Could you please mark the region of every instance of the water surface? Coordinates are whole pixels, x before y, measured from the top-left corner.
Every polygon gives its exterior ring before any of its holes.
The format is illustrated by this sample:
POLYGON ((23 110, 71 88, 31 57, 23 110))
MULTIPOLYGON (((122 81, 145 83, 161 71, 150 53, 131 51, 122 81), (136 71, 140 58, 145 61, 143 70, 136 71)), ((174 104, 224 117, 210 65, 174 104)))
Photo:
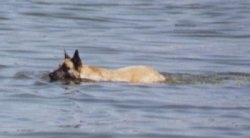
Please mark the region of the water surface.
POLYGON ((1 58, 0 65, 0 136, 17 138, 28 137, 32 138, 37 137, 95 137, 99 138, 110 137, 140 137, 145 138, 149 137, 198 138, 226 138, 237 137, 246 138, 250 136, 250 96, 249 92, 250 84, 250 46, 250 2, 243 0, 187 0, 183 1, 137 0, 118 1, 104 0, 100 1, 58 0, 53 1, 49 0, 9 0, 0 2, 0 54, 1 58), (72 55, 75 49, 79 50, 84 63, 107 68, 116 68, 141 64, 155 67, 159 71, 172 77, 174 83, 141 85, 121 83, 111 83, 105 82, 97 83, 66 84, 59 82, 50 83, 47 73, 56 68, 63 58, 64 48, 72 55))

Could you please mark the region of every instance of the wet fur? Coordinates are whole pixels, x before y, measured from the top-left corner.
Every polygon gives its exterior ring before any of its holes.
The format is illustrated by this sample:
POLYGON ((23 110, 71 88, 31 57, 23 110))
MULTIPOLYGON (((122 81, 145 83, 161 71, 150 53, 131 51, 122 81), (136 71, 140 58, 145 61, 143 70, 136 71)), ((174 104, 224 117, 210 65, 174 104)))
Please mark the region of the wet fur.
POLYGON ((139 65, 140 66, 131 66, 114 70, 96 67, 83 64, 80 58, 78 50, 76 50, 72 59, 65 51, 65 57, 63 62, 59 67, 59 68, 49 74, 51 80, 81 80, 102 81, 122 82, 141 83, 148 83, 165 82, 171 80, 165 76, 164 76, 151 67, 139 65))

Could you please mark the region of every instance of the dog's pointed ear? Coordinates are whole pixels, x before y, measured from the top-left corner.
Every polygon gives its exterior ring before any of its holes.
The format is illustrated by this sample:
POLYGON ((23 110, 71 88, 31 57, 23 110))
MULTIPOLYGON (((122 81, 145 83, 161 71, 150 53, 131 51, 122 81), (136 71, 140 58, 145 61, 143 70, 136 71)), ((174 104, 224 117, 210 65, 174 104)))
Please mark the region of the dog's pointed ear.
POLYGON ((72 60, 76 68, 80 67, 82 64, 81 58, 80 58, 78 50, 75 50, 74 56, 73 56, 72 60))
POLYGON ((67 53, 65 49, 64 48, 64 53, 65 59, 69 58, 70 60, 70 57, 67 53))

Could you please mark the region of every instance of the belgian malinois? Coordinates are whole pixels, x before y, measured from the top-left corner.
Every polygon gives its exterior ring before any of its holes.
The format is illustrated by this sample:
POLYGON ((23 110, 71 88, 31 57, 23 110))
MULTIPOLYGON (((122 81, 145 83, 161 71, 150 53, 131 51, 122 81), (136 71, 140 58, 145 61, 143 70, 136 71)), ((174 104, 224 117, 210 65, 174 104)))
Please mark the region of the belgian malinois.
POLYGON ((131 66, 114 70, 90 66, 82 63, 78 50, 75 50, 75 52, 72 59, 67 53, 64 49, 64 53, 65 57, 63 62, 59 67, 59 68, 49 74, 49 76, 52 81, 61 80, 83 80, 98 81, 96 82, 103 81, 120 82, 141 83, 149 83, 166 82, 170 80, 170 78, 166 76, 164 76, 154 69, 150 67, 141 65, 139 66, 131 66))

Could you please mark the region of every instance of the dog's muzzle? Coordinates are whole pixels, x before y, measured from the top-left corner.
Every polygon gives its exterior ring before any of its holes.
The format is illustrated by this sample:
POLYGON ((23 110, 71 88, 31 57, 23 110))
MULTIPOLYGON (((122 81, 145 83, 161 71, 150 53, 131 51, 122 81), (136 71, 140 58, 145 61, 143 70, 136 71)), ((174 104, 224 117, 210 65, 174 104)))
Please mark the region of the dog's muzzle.
POLYGON ((57 71, 52 71, 54 72, 49 73, 49 78, 50 76, 51 81, 61 80, 65 79, 64 75, 65 76, 63 71, 59 70, 55 70, 57 71))
POLYGON ((58 80, 55 78, 57 78, 54 72, 50 72, 52 73, 49 73, 50 80, 58 80))
POLYGON ((56 70, 50 73, 49 74, 50 79, 51 81, 64 80, 72 80, 77 79, 75 77, 68 73, 65 73, 63 70, 59 69, 60 70, 56 70))

